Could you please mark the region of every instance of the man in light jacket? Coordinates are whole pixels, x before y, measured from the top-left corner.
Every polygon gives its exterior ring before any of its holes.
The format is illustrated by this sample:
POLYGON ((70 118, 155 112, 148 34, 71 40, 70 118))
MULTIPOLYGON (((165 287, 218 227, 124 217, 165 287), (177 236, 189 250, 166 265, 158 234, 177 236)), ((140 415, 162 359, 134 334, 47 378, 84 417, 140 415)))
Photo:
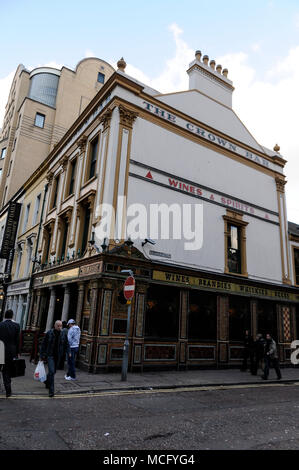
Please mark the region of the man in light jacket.
POLYGON ((81 332, 80 327, 75 324, 75 320, 71 319, 67 323, 69 328, 68 335, 68 370, 65 376, 65 380, 75 380, 76 378, 75 362, 79 347, 81 332))

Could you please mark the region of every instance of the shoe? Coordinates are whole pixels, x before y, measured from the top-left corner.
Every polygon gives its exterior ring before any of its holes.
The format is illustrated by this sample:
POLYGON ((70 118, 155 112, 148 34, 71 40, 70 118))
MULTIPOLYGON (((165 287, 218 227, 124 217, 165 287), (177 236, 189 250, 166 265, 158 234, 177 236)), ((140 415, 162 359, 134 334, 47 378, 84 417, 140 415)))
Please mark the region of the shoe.
POLYGON ((6 393, 6 398, 7 398, 11 397, 12 393, 10 392, 11 393, 6 393))
POLYGON ((67 380, 69 381, 73 379, 69 376, 65 375, 64 379, 65 377, 65 380, 67 380))
POLYGON ((53 393, 49 393, 49 396, 50 398, 54 397, 54 391, 53 393))
POLYGON ((280 376, 281 377, 277 377, 277 380, 281 380, 282 377, 280 376))

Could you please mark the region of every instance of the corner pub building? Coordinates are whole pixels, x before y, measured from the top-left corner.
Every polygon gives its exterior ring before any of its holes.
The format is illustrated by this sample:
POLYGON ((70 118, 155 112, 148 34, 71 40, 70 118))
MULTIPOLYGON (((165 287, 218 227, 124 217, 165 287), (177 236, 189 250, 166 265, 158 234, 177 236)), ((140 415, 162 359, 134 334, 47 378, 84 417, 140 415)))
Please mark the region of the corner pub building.
POLYGON ((38 250, 41 261, 33 275, 33 292, 26 329, 45 331, 58 319, 75 318, 82 331, 78 366, 93 373, 120 368, 126 329, 127 309, 121 294, 125 277, 121 270, 130 269, 134 272, 136 283, 130 326, 129 371, 141 371, 151 368, 185 369, 195 367, 230 367, 241 365, 243 331, 248 328, 254 335, 271 331, 279 346, 280 362, 289 364, 291 341, 297 338, 296 316, 298 312, 299 294, 292 272, 284 189, 286 181, 283 171, 286 162, 279 153, 279 146, 270 151, 257 142, 232 109, 233 84, 227 77, 227 70, 197 51, 188 71, 189 90, 176 93, 162 94, 126 75, 124 59, 118 61, 118 68, 39 168, 42 173, 46 169, 49 184, 42 233, 38 250), (149 208, 150 204, 202 204, 202 248, 194 250, 185 250, 183 240, 157 238, 155 246, 145 240, 150 234, 132 242, 124 230, 128 220, 122 197, 126 197, 127 207, 137 203, 149 208), (98 209, 103 203, 112 205, 122 228, 121 236, 116 236, 112 224, 109 238, 97 238, 97 231, 103 214, 98 209))

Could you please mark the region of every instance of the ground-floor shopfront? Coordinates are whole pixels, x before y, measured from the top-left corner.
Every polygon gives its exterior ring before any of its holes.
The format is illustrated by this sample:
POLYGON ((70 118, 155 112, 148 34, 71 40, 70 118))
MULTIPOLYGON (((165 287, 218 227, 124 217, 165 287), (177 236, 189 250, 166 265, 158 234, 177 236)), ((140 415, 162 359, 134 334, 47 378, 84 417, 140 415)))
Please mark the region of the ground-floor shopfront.
POLYGON ((158 368, 186 369, 204 367, 228 367, 239 366, 242 359, 244 330, 249 329, 254 337, 259 333, 271 332, 278 344, 281 364, 290 364, 291 342, 299 337, 299 293, 295 288, 254 283, 248 280, 210 273, 201 273, 185 269, 158 264, 145 259, 133 250, 130 255, 122 250, 84 259, 35 274, 33 284, 33 296, 27 329, 38 331, 42 334, 58 319, 67 320, 74 317, 82 332, 78 361, 78 366, 91 372, 102 372, 120 368, 127 325, 127 307, 122 294, 124 275, 119 272, 123 269, 132 269, 136 280, 136 289, 131 308, 129 370, 136 371, 158 368))

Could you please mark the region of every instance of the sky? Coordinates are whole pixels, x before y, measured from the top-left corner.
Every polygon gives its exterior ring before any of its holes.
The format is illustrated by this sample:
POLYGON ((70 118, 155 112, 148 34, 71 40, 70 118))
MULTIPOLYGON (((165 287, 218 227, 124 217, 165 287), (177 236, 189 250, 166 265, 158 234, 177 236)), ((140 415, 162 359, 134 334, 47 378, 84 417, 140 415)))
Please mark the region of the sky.
POLYGON ((101 58, 116 67, 116 62, 123 56, 127 63, 126 73, 162 92, 180 91, 188 88, 187 68, 198 49, 229 70, 228 78, 233 81, 235 89, 233 96, 233 109, 260 144, 272 149, 276 143, 280 146, 280 153, 287 161, 285 172, 288 181, 286 188, 288 219, 299 224, 299 56, 299 0, 187 0, 115 0, 111 3, 100 0, 52 0, 48 2, 33 0, 0 0, 1 21, 0 62, 0 128, 3 120, 4 111, 11 83, 17 66, 21 63, 29 70, 38 66, 47 65, 60 67, 64 65, 73 69, 82 58, 92 56, 101 58))

